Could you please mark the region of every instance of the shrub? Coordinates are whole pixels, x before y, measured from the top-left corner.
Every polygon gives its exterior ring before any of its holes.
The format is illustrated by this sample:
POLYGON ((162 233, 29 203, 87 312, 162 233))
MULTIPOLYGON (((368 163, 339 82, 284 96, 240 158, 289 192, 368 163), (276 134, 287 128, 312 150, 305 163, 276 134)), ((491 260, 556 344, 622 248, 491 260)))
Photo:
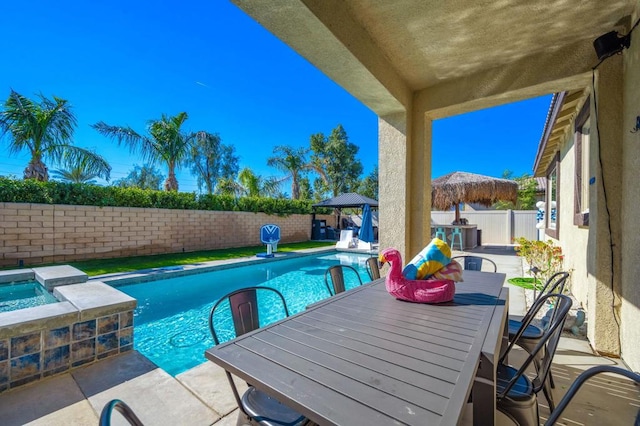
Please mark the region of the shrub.
POLYGON ((545 241, 529 240, 521 237, 514 240, 518 244, 515 248, 516 252, 525 259, 532 269, 537 267, 536 275, 545 283, 552 275, 562 270, 564 258, 561 247, 554 245, 552 240, 545 241))
POLYGON ((134 188, 124 188, 112 186, 107 187, 90 184, 65 183, 52 181, 46 182, 39 182, 33 179, 19 180, 0 177, 0 202, 82 205, 149 208, 178 209, 198 209, 203 210, 260 212, 273 215, 285 216, 293 214, 312 214, 312 202, 307 200, 292 200, 281 198, 248 197, 236 198, 232 196, 207 194, 198 196, 194 193, 171 192, 134 188))

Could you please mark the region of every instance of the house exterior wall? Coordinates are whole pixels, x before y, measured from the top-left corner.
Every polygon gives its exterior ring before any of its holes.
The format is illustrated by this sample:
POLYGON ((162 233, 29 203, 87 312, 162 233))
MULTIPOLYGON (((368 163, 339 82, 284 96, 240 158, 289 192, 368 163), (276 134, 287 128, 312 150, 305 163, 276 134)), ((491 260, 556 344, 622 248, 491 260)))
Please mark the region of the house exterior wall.
POLYGON ((591 97, 592 130, 590 137, 590 172, 587 178, 596 179, 590 187, 589 227, 581 227, 573 224, 576 168, 573 124, 560 148, 559 224, 557 242, 562 248, 565 255, 564 269, 571 271, 571 290, 587 312, 588 324, 587 335, 594 349, 603 354, 621 356, 634 370, 640 368, 640 354, 635 343, 640 336, 636 325, 640 319, 637 279, 640 250, 636 233, 638 226, 633 212, 640 201, 638 194, 638 140, 633 141, 633 134, 625 131, 627 127, 633 128, 640 94, 637 87, 640 79, 637 64, 638 48, 609 58, 598 68, 595 84, 595 96, 591 97), (637 102, 628 104, 629 96, 637 102))
MULTIPOLYGON (((0 266, 16 266, 21 259, 25 265, 58 262, 65 262, 97 258, 109 258, 260 245, 260 227, 265 224, 276 224, 280 226, 282 242, 309 241, 311 234, 311 215, 291 215, 287 217, 274 216, 261 213, 132 208, 10 203, 0 203, 0 266)), ((327 215, 328 224, 335 226, 335 220, 327 215)))
MULTIPOLYGON (((636 117, 640 116, 640 31, 637 27, 632 36, 632 42, 630 47, 623 56, 623 66, 624 80, 623 84, 622 159, 621 163, 622 177, 621 226, 622 230, 620 243, 621 247, 621 265, 620 278, 622 283, 621 294, 621 333, 622 355, 627 364, 635 371, 640 371, 640 351, 637 344, 640 340, 640 275, 640 238, 638 234, 640 230, 639 220, 640 212, 640 132, 630 133, 636 123, 636 117)), ((631 22, 636 22, 640 14, 640 1, 638 1, 635 14, 631 22)))
MULTIPOLYGON (((573 294, 585 310, 589 311, 588 300, 588 290, 592 284, 593 277, 588 272, 587 263, 589 228, 574 226, 573 218, 575 182, 573 178, 576 172, 575 149, 573 142, 573 132, 565 134, 565 140, 561 147, 560 158, 560 186, 559 190, 560 210, 558 217, 558 223, 559 235, 557 240, 546 235, 544 240, 553 240, 554 244, 561 247, 564 255, 563 270, 570 272, 569 284, 573 294)), ((574 117, 570 126, 573 130, 574 117)), ((589 170, 594 170, 595 162, 589 170)))
POLYGON ((571 290, 586 311, 588 321, 587 334, 592 347, 602 354, 617 356, 621 355, 619 338, 620 250, 618 242, 620 234, 620 201, 623 197, 619 175, 622 156, 619 133, 621 126, 622 96, 622 58, 613 56, 600 66, 595 83, 596 92, 591 104, 592 130, 590 137, 590 172, 588 178, 595 178, 595 183, 590 186, 589 227, 574 226, 574 200, 576 188, 576 170, 574 136, 574 116, 559 148, 558 226, 556 239, 546 235, 544 239, 551 239, 562 248, 565 257, 563 268, 571 273, 571 290), (597 100, 597 121, 595 106, 597 100), (602 158, 602 168, 598 159, 602 158))
MULTIPOLYGON (((591 145, 592 158, 600 160, 590 163, 592 175, 596 180, 590 192, 589 238, 587 260, 587 269, 590 278, 588 292, 588 336, 593 347, 602 354, 621 355, 620 348, 621 339, 619 333, 620 314, 621 258, 621 226, 620 219, 621 201, 624 197, 621 184, 622 152, 622 101, 623 97, 622 84, 622 55, 616 55, 607 59, 598 69, 596 80, 597 120, 597 130, 594 134, 595 143, 591 145)), ((595 118, 595 108, 590 115, 595 118)))

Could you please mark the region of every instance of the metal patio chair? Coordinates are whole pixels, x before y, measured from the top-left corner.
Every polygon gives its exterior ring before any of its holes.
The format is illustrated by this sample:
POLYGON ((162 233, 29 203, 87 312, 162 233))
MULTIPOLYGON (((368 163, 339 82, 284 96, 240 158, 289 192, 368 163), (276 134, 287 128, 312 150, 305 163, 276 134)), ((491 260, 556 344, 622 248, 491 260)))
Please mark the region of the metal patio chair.
POLYGON ((332 296, 345 291, 346 287, 345 288, 344 270, 352 272, 357 278, 359 285, 363 284, 360 276, 356 269, 348 265, 335 265, 326 269, 324 276, 324 281, 328 291, 331 296, 332 296), (331 286, 329 280, 329 276, 331 280, 331 286))
POLYGON ((381 277, 380 272, 379 266, 379 262, 377 257, 371 257, 367 259, 366 264, 367 271, 371 280, 379 279, 381 277))
MULTIPOLYGON (((258 300, 258 293, 269 294, 276 302, 281 304, 285 317, 290 315, 283 295, 278 291, 272 288, 259 286, 239 289, 224 296, 213 305, 209 315, 209 327, 215 344, 219 345, 220 341, 215 322, 216 314, 221 309, 226 308, 230 310, 236 337, 260 328, 258 300)), ((229 372, 225 371, 239 408, 239 414, 237 425, 248 424, 266 426, 295 426, 307 424, 308 420, 304 416, 269 396, 265 393, 248 384, 248 388, 241 397, 237 389, 233 378, 229 372)))
MULTIPOLYGON (((585 381, 594 376, 601 373, 612 373, 624 376, 634 381, 636 385, 640 385, 640 374, 614 366, 608 365, 598 365, 590 368, 582 372, 571 385, 562 399, 556 408, 546 421, 545 426, 550 426, 555 424, 560 418, 560 417, 567 406, 575 396, 585 381)), ((640 424, 640 411, 639 411, 635 421, 635 425, 640 424)))
POLYGON ((106 404, 103 409, 100 416, 99 425, 102 426, 108 426, 112 425, 111 420, 113 410, 117 411, 127 420, 130 425, 137 426, 143 426, 143 424, 136 415, 133 411, 127 404, 122 401, 118 399, 113 399, 106 404))
POLYGON ((461 256, 455 256, 450 260, 462 260, 462 265, 465 270, 469 270, 482 271, 483 262, 493 266, 493 273, 497 272, 497 266, 493 260, 479 256, 463 255, 461 256))
MULTIPOLYGON (((517 319, 511 316, 509 318, 509 341, 512 342, 516 337, 521 328, 523 323, 530 321, 535 315, 532 311, 537 302, 543 295, 555 293, 563 294, 565 285, 570 273, 565 272, 558 272, 549 278, 532 306, 522 319, 517 319)), ((523 349, 531 355, 544 334, 544 329, 535 325, 530 324, 520 333, 520 337, 514 343, 523 349)), ((555 388, 552 374, 550 370, 548 376, 544 384, 544 392, 549 402, 551 411, 554 411, 555 405, 551 389, 555 388)), ((534 366, 538 369, 544 355, 544 349, 537 353, 534 359, 534 366)), ((555 315, 555 310, 552 315, 555 315)))
POLYGON ((533 314, 523 324, 521 328, 500 359, 497 366, 497 407, 498 411, 520 425, 536 425, 539 414, 537 395, 540 391, 544 391, 544 383, 548 374, 562 331, 565 320, 573 302, 567 295, 553 294, 544 295, 536 301, 532 310, 533 314), (525 362, 518 368, 507 365, 505 360, 518 339, 531 322, 537 313, 549 301, 553 302, 556 310, 555 315, 534 349, 532 354, 529 354, 525 362), (526 370, 531 366, 538 352, 544 349, 544 355, 541 363, 532 379, 525 374, 526 370))

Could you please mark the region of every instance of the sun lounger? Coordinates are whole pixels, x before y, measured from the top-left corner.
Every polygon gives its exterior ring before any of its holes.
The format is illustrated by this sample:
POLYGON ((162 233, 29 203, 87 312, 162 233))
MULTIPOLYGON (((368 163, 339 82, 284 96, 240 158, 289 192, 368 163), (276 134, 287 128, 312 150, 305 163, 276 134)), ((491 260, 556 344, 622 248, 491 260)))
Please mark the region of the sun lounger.
POLYGON ((343 249, 354 248, 353 235, 353 230, 342 230, 340 234, 340 239, 336 244, 336 249, 343 249))

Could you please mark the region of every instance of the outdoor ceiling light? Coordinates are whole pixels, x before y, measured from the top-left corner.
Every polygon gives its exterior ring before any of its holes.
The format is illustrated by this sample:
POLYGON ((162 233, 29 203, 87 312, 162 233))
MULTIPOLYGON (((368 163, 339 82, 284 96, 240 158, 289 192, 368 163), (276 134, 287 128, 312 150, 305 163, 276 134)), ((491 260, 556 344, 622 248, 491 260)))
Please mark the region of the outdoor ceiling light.
POLYGON ((625 48, 629 48, 630 44, 630 33, 625 36, 621 36, 615 31, 611 31, 595 39, 593 43, 598 59, 601 61, 613 55, 621 52, 625 48))

